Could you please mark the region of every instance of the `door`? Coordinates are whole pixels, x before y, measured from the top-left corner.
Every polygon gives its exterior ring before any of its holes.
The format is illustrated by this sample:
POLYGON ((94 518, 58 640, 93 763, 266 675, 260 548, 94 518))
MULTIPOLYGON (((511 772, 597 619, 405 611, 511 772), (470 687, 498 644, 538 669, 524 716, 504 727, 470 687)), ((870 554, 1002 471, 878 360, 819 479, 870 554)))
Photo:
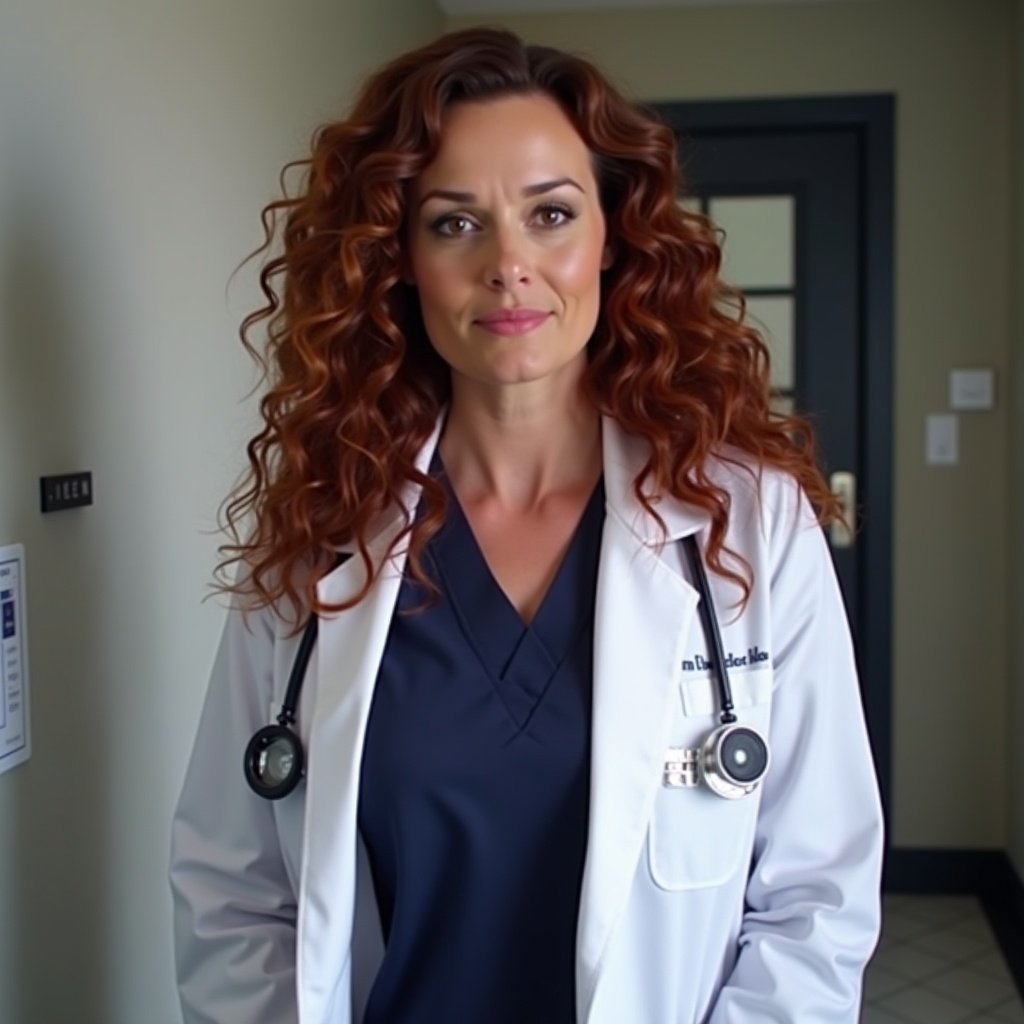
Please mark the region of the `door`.
POLYGON ((772 354, 772 381, 777 405, 806 415, 814 425, 822 465, 835 490, 850 495, 856 534, 834 528, 829 537, 855 640, 866 712, 885 804, 888 809, 890 760, 891 490, 892 99, 888 97, 664 104, 658 110, 676 130, 687 195, 681 200, 709 215, 722 233, 724 278, 745 292, 749 320, 764 334, 772 354))

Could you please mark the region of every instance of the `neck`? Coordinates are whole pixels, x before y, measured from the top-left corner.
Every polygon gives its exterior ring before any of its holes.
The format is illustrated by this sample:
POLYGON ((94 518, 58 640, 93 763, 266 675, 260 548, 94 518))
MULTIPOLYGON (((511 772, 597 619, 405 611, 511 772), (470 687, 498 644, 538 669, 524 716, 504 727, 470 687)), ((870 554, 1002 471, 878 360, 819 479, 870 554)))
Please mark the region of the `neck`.
POLYGON ((509 509, 526 510, 541 504, 548 496, 579 489, 590 491, 601 473, 601 440, 599 411, 584 397, 578 379, 555 386, 483 389, 457 377, 453 380, 452 401, 439 447, 448 475, 460 496, 472 500, 490 497, 509 509))

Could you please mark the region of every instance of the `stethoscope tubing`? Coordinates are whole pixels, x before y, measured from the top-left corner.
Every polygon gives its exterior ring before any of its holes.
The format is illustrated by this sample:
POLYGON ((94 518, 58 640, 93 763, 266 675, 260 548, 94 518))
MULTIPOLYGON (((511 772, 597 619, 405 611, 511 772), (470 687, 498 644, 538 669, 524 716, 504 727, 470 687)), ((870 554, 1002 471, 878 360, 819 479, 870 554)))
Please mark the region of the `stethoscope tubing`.
MULTIPOLYGON (((249 784, 258 795, 268 799, 280 799, 295 788, 304 770, 304 756, 301 741, 294 730, 299 696, 317 638, 319 618, 314 611, 307 621, 292 666, 276 725, 266 726, 253 735, 245 751, 244 771, 249 784), (266 766, 272 758, 276 754, 276 763, 286 767, 276 781, 268 776, 266 766)), ((707 577, 695 535, 682 538, 690 570, 699 591, 698 613, 706 640, 710 645, 714 672, 717 682, 721 726, 711 738, 716 741, 735 731, 757 736, 752 731, 737 726, 722 639, 707 577)), ((738 787, 727 781, 717 785, 714 776, 708 780, 720 795, 738 795, 751 791, 753 787, 738 787)), ((767 766, 767 748, 758 736, 757 741, 763 750, 763 762, 767 766)), ((352 556, 343 554, 338 556, 335 568, 352 556)), ((719 772, 712 766, 712 776, 719 772)))
POLYGON ((696 540, 695 536, 691 535, 683 538, 683 546, 700 595, 698 610, 704 633, 711 645, 713 658, 718 684, 721 724, 727 724, 736 722, 731 690, 721 634, 713 603, 709 582, 696 540))
POLYGON ((318 634, 319 617, 315 613, 310 615, 306 625, 293 663, 280 713, 276 720, 285 727, 295 724, 297 704, 301 688, 318 634))

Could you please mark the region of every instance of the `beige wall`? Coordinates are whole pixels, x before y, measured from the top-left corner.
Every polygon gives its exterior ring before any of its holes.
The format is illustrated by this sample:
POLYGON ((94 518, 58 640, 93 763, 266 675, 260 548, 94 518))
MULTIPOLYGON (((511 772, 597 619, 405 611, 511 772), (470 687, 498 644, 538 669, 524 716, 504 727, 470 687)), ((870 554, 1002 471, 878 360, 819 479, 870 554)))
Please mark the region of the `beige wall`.
POLYGON ((229 0, 164 3, 127 0, 3 0, 0 12, 0 544, 21 541, 27 548, 34 752, 29 763, 0 778, 0 1019, 11 1024, 168 1024, 179 1019, 173 981, 166 868, 169 820, 187 758, 223 612, 214 602, 199 604, 214 561, 216 539, 206 532, 236 470, 251 408, 239 403, 253 376, 234 338, 239 318, 257 299, 251 269, 224 295, 231 268, 259 241, 258 209, 275 194, 278 167, 303 151, 315 124, 340 111, 357 74, 442 26, 434 4, 420 0, 229 0), (36 508, 39 475, 91 468, 96 486, 96 507, 41 518, 36 508))
POLYGON ((1011 355, 1012 383, 1012 414, 1008 466, 1011 494, 1009 539, 1011 572, 1009 593, 1010 633, 1008 644, 1011 671, 1009 691, 1010 769, 1008 801, 1009 848, 1020 877, 1024 878, 1024 784, 1024 701, 1024 648, 1019 641, 1024 635, 1024 288, 1020 285, 1024 276, 1024 0, 1016 0, 1014 42, 1014 89, 1015 99, 1013 145, 1013 229, 1012 290, 1013 310, 1011 355))
MULTIPOLYGON (((1002 847, 1007 839, 1007 566, 1006 401, 995 412, 961 417, 961 465, 945 470, 923 465, 923 416, 945 409, 947 370, 958 365, 994 366, 1005 395, 1008 368, 1009 126, 1011 0, 868 0, 856 3, 732 6, 623 14, 611 12, 507 17, 499 21, 533 40, 588 52, 633 95, 650 100, 891 92, 898 96, 896 155, 896 329, 894 757, 893 840, 900 846, 1002 847)), ((463 27, 480 19, 457 18, 448 27, 463 27)))

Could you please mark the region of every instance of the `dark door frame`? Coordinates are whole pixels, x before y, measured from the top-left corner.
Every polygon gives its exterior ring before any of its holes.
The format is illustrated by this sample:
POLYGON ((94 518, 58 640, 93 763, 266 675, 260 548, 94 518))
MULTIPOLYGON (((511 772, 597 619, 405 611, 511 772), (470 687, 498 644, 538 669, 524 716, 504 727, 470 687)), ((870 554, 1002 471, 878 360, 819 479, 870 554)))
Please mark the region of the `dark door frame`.
POLYGON ((862 341, 860 352, 862 392, 858 397, 860 470, 858 497, 864 529, 858 541, 863 581, 861 605, 854 613, 864 626, 858 652, 866 712, 887 822, 891 809, 892 675, 893 372, 894 164, 895 96, 888 94, 869 94, 852 96, 653 103, 649 104, 680 136, 684 151, 686 137, 709 138, 718 134, 753 134, 791 130, 802 134, 840 129, 856 131, 860 140, 860 207, 863 212, 860 234, 862 341))

